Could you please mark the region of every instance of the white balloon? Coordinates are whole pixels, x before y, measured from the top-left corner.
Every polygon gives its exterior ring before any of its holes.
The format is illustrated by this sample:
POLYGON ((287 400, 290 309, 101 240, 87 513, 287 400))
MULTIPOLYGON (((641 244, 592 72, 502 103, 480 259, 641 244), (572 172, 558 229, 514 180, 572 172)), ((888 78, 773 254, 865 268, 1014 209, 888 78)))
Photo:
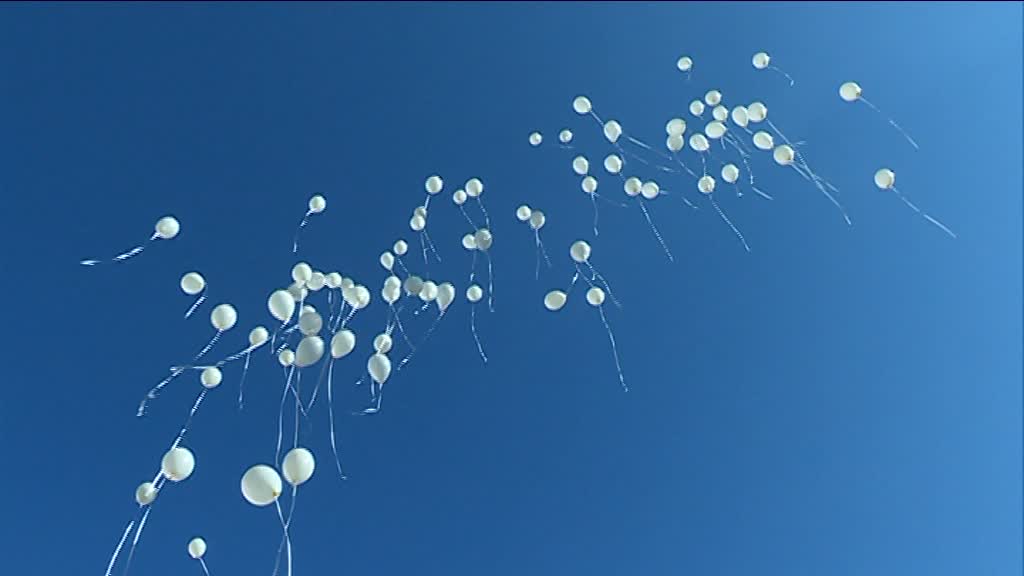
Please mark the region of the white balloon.
POLYGON ((770 62, 770 56, 765 52, 759 52, 754 54, 752 58, 752 63, 753 67, 759 70, 764 69, 768 67, 770 62))
POLYGON ((446 282, 438 286, 437 303, 439 308, 442 313, 449 307, 454 300, 456 295, 455 288, 453 284, 446 282))
POLYGON ((467 288, 466 297, 471 303, 475 303, 481 300, 483 295, 483 291, 481 287, 475 284, 473 284, 467 288))
POLYGON ((773 158, 778 165, 785 166, 791 165, 795 159, 795 152, 789 145, 780 145, 775 148, 773 152, 773 158))
POLYGON ((759 150, 766 151, 772 150, 774 146, 774 140, 771 134, 764 131, 759 131, 753 135, 753 143, 759 150))
POLYGON ((385 383, 389 376, 391 371, 391 363, 387 355, 376 353, 369 358, 367 365, 368 371, 372 379, 379 385, 385 383))
POLYGON ((586 295, 587 302, 591 305, 596 307, 602 305, 605 299, 605 295, 604 291, 600 288, 595 286, 590 288, 587 292, 586 295))
POLYGON ((479 250, 486 251, 491 248, 493 241, 493 237, 490 231, 484 227, 475 232, 474 237, 476 246, 479 250))
POLYGON ((687 72, 691 70, 693 65, 693 62, 691 58, 686 56, 681 56, 677 61, 676 65, 678 70, 682 72, 687 72))
POLYGON ((697 152, 705 152, 711 147, 707 139, 703 134, 695 133, 689 139, 689 144, 692 149, 697 152))
POLYGON ((563 144, 568 144, 572 141, 573 137, 573 133, 568 129, 562 129, 559 134, 559 141, 563 144))
POLYGON ((698 191, 706 195, 713 193, 716 183, 713 177, 706 175, 701 177, 698 181, 698 191))
POLYGON ((168 451, 164 456, 161 462, 161 473, 169 480, 175 482, 180 482, 186 479, 193 473, 195 466, 195 460, 193 455, 188 449, 179 446, 168 451))
POLYGON ((391 271, 394 265, 395 261, 393 254, 389 251, 385 251, 380 255, 379 260, 382 267, 386 270, 391 271))
POLYGON ((473 197, 481 196, 484 190, 484 186, 482 182, 479 178, 472 178, 466 182, 464 187, 466 192, 468 196, 473 197))
POLYGON ((532 210, 529 221, 530 225, 532 229, 537 230, 541 229, 544 225, 546 221, 546 218, 543 212, 539 210, 532 210))
POLYGON ((753 102, 747 108, 748 121, 754 123, 759 123, 766 120, 768 112, 767 108, 762 102, 753 102))
POLYGON ((314 336, 320 332, 324 327, 324 319, 314 311, 313 311, 303 313, 299 318, 299 330, 303 336, 314 336))
POLYGON ((301 369, 312 365, 319 361, 322 357, 324 352, 324 341, 318 336, 305 336, 300 342, 295 353, 295 366, 301 369))
POLYGON ((523 222, 527 222, 530 218, 531 214, 531 209, 527 205, 522 205, 517 208, 516 213, 516 217, 519 221, 523 222))
POLYGON ((326 207, 326 202, 325 198, 321 195, 313 195, 308 202, 308 208, 310 213, 313 214, 320 213, 324 211, 326 207))
POLYGON ((550 311, 557 311, 564 307, 567 300, 567 296, 564 291, 556 290, 552 290, 545 295, 544 300, 544 306, 550 311))
POLYGON ((135 492, 135 500, 139 506, 145 506, 151 504, 156 499, 158 491, 152 482, 144 482, 138 486, 135 492))
POLYGON ((716 140, 722 138, 725 134, 727 129, 723 122, 715 120, 707 124, 705 128, 705 133, 708 137, 716 140))
POLYGON ((186 294, 192 296, 199 294, 206 287, 205 279, 197 272, 191 272, 182 276, 180 283, 181 290, 186 294))
POLYGON ((200 559, 205 555, 207 548, 205 541, 201 538, 197 537, 192 539, 188 544, 188 554, 194 559, 200 559))
POLYGON ((249 342, 251 347, 258 347, 265 343, 269 338, 269 332, 264 326, 258 326, 251 330, 249 336, 249 342))
POLYGON ((313 271, 310 265, 304 262, 300 262, 293 267, 291 274, 293 281, 297 283, 304 284, 310 280, 313 271))
POLYGON ((326 282, 326 278, 323 273, 318 271, 314 271, 311 276, 307 284, 309 289, 315 292, 321 290, 325 286, 326 282))
POLYGON ((429 281, 425 281, 419 295, 422 301, 427 302, 432 302, 437 298, 438 292, 438 287, 434 282, 427 280, 429 281))
POLYGON ((585 157, 580 155, 575 157, 572 162, 573 171, 577 174, 582 176, 587 174, 589 170, 589 161, 585 157))
POLYGON ((625 192, 629 197, 634 197, 640 194, 642 189, 642 183, 640 179, 636 177, 631 177, 626 179, 623 186, 625 192))
POLYGON ((371 295, 369 291, 365 286, 358 285, 354 287, 355 299, 356 303, 354 307, 358 310, 365 308, 371 303, 371 295))
POLYGON ((859 99, 862 94, 862 88, 855 82, 846 82, 840 86, 839 93, 841 99, 847 102, 853 102, 859 99))
POLYGON ((400 299, 400 287, 394 286, 385 285, 381 291, 381 295, 383 300, 390 305, 395 304, 393 303, 400 299))
POLYGON ((395 242, 392 250, 396 255, 400 257, 405 255, 408 249, 407 243, 403 240, 399 240, 395 242))
POLYGON ((619 174, 623 166, 623 161, 618 155, 610 154, 604 160, 604 169, 611 174, 619 174))
POLYGON ((350 330, 346 329, 342 329, 335 334, 331 341, 331 356, 335 359, 339 359, 349 354, 354 350, 356 343, 356 335, 350 330))
POLYGON ((882 168, 875 173, 874 178, 875 185, 880 189, 885 190, 894 188, 895 182, 895 173, 891 170, 887 168, 882 168))
POLYGON ((427 210, 426 206, 417 206, 414 210, 414 216, 419 216, 425 219, 427 218, 427 210))
POLYGON ((709 90, 705 95, 704 100, 707 105, 712 106, 716 106, 721 103, 722 96, 720 91, 716 90, 709 90))
POLYGON ((652 181, 648 181, 643 183, 641 187, 641 194, 643 198, 648 200, 652 200, 658 197, 660 193, 660 188, 656 182, 652 181))
POLYGON ((740 127, 745 128, 749 122, 749 115, 746 107, 742 106, 734 107, 731 112, 733 123, 740 127))
POLYGON ((476 250, 477 246, 476 242, 475 235, 471 233, 468 233, 463 236, 461 243, 465 250, 476 250))
POLYGON ((705 109, 704 103, 699 100, 693 100, 689 106, 689 112, 694 116, 700 117, 703 113, 705 109))
POLYGON ((434 195, 442 191, 443 185, 443 181, 440 176, 432 175, 425 180, 425 189, 428 194, 434 195))
POLYGON ((237 314, 234 308, 229 304, 224 303, 215 307, 211 313, 211 323, 216 330, 221 331, 225 331, 230 329, 237 323, 237 314))
POLYGON ((205 388, 210 389, 217 387, 222 382, 222 373, 220 369, 213 366, 205 368, 201 373, 201 383, 205 388))
POLYGON ((403 286, 406 293, 411 296, 418 296, 423 287, 423 280, 417 276, 410 276, 405 279, 403 286))
POLYGON ((531 146, 536 147, 540 145, 543 140, 543 136, 538 132, 534 132, 529 135, 529 142, 531 146))
POLYGON ((285 348, 278 355, 278 360, 280 364, 284 367, 289 367, 293 365, 295 361, 295 354, 292 350, 285 348))
POLYGON ((338 272, 332 272, 326 275, 326 285, 332 289, 336 289, 340 287, 342 278, 338 272))
POLYGON ((582 179, 581 184, 581 188, 585 193, 589 194, 593 194, 597 190, 598 186, 598 181, 593 176, 587 176, 582 179))
POLYGON ((305 300, 308 295, 308 291, 303 284, 298 282, 295 282, 289 286, 287 290, 292 297, 295 302, 300 302, 305 300))
POLYGON ((417 214, 412 217, 409 224, 411 229, 416 232, 420 232, 424 229, 426 225, 426 221, 424 217, 417 214))
POLYGON ((315 468, 315 460, 311 452, 307 448, 297 447, 289 451, 284 458, 282 465, 282 472, 285 480, 293 486, 297 486, 301 485, 310 479, 314 472, 315 468))
POLYGON ((155 226, 155 234, 158 238, 166 240, 174 238, 180 232, 180 224, 173 216, 165 216, 158 220, 155 226))
POLYGON ((453 201, 456 205, 461 206, 467 201, 468 197, 466 193, 463 189, 457 189, 453 194, 453 201))
POLYGON ((241 480, 241 490, 244 498, 252 505, 262 507, 274 503, 282 492, 282 481, 276 470, 266 465, 256 465, 246 471, 241 480))
POLYGON ((671 136, 684 134, 686 129, 686 121, 680 118, 672 118, 666 125, 665 129, 667 135, 671 136))
POLYGON ((592 105, 590 101, 587 97, 583 96, 577 96, 573 101, 572 106, 574 111, 578 114, 582 115, 589 114, 592 109, 592 105))
POLYGON ((580 240, 573 242, 570 248, 570 255, 573 260, 578 263, 584 263, 589 259, 591 252, 591 247, 587 242, 580 240))
POLYGON ((612 143, 616 143, 619 138, 622 134, 622 127, 616 120, 610 120, 605 123, 603 127, 603 132, 606 139, 612 143))
POLYGON ((672 153, 677 153, 683 149, 685 145, 685 141, 682 134, 673 134, 675 135, 668 136, 666 140, 666 146, 672 153))
POLYGON ((718 105, 713 109, 712 114, 714 119, 720 122, 724 122, 728 119, 729 115, 729 109, 722 105, 718 105))
POLYGON ((731 184, 736 182, 739 177, 739 170, 737 166, 730 163, 722 167, 721 173, 722 179, 726 182, 731 184))
POLYGON ((391 350, 393 343, 391 337, 386 333, 381 333, 374 338, 373 345, 375 352, 382 354, 386 354, 391 350))

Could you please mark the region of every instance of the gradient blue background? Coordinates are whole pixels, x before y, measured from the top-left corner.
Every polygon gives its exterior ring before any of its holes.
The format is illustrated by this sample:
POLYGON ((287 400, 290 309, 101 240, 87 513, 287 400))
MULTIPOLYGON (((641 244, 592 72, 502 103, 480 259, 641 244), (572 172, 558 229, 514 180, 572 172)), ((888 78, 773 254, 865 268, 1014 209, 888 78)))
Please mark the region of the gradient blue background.
MULTIPOLYGON (((3 5, 0 9, 0 179, 3 199, 5 366, 1 417, 4 574, 100 574, 133 508, 133 488, 153 473, 199 385, 179 380, 138 421, 134 407, 171 363, 185 359, 209 338, 208 309, 187 323, 177 278, 189 268, 206 274, 214 301, 229 300, 240 310, 240 325, 224 339, 222 354, 240 347, 250 326, 268 322, 264 299, 289 279, 291 235, 311 193, 325 193, 330 207, 305 230, 302 258, 380 288, 377 255, 401 234, 431 172, 454 184, 479 175, 494 219, 497 311, 478 318, 492 364, 480 366, 462 300, 406 371, 389 383, 385 411, 374 418, 342 417, 343 454, 352 479, 342 484, 330 469, 322 406, 303 432, 322 467, 301 493, 293 531, 297 574, 1012 575, 1021 573, 1021 133, 1022 5, 566 4, 396 4, 392 5, 3 5), (669 196, 651 209, 678 261, 669 265, 637 211, 604 207, 594 257, 626 307, 608 310, 632 392, 621 392, 598 316, 577 297, 559 316, 541 309, 542 294, 569 281, 568 242, 590 235, 591 209, 561 149, 528 147, 527 133, 572 127, 595 164, 608 152, 593 124, 572 114, 568 103, 580 92, 638 136, 660 144, 665 121, 713 86, 730 105, 760 98, 821 173, 839 185, 855 224, 849 229, 815 188, 760 157, 755 168, 776 201, 721 196, 755 251, 747 255, 710 209, 692 213, 669 196), (82 269, 77 260, 114 254, 146 236, 163 213, 178 215, 183 233, 124 265, 82 269), (534 283, 532 236, 511 214, 522 201, 547 211, 546 239, 557 268, 534 283), (871 175, 883 164, 896 170, 901 188, 961 235, 954 242, 872 185, 871 175), (836 87, 851 78, 922 143, 917 153, 867 107, 842 104, 836 87), (750 66, 751 53, 764 49, 799 81, 796 87, 750 66), (673 67, 684 52, 697 61, 689 83, 673 67)), ((202 407, 187 443, 199 458, 194 477, 161 493, 132 570, 150 576, 200 573, 184 547, 195 533, 207 538, 213 575, 269 573, 280 532, 273 510, 252 508, 239 497, 238 479, 248 465, 272 459, 281 371, 262 355, 249 376, 247 410, 236 410, 237 368, 202 407)), ((446 200, 431 212, 431 230, 445 260, 442 274, 464 287, 469 258, 458 246, 462 220, 446 200)), ((362 350, 337 370, 346 410, 361 407, 362 393, 349 390, 367 352, 362 350)), ((377 306, 354 324, 368 339, 385 321, 377 306)), ((660 178, 666 189, 693 186, 660 178)), ((607 177, 603 191, 622 196, 607 177)))

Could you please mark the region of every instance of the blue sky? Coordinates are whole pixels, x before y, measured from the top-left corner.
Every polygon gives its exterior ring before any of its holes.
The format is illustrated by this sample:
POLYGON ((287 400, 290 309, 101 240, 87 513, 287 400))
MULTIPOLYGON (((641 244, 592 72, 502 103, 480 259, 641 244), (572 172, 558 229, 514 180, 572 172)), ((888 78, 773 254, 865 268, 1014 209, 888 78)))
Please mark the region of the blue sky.
MULTIPOLYGON (((133 509, 132 492, 156 468, 199 387, 196 379, 178 381, 138 420, 134 407, 170 364, 186 359, 211 336, 207 308, 186 322, 178 278, 196 268, 208 278, 212 303, 232 302, 241 320, 217 350, 223 355, 240 348, 250 327, 268 321, 265 298, 289 279, 292 234, 311 194, 324 193, 330 205, 304 230, 301 258, 379 289, 378 254, 403 235, 427 174, 440 173, 449 185, 429 220, 443 263, 430 271, 464 288, 470 257, 458 246, 466 225, 447 199, 455 184, 480 176, 494 226, 495 312, 476 316, 490 362, 483 367, 470 337, 466 302, 460 300, 407 369, 388 383, 385 410, 375 417, 348 417, 366 401, 353 386, 385 313, 376 305, 354 321, 363 346, 335 371, 347 482, 332 475, 323 405, 302 430, 321 467, 300 493, 293 532, 296 573, 553 574, 1008 575, 1021 573, 1021 123, 1021 4, 618 4, 6 4, 0 11, 0 143, 8 368, 0 428, 10 464, 0 483, 9 498, 0 540, 11 546, 5 571, 22 574, 100 573, 133 509), (760 156, 753 168, 774 202, 722 193, 719 201, 753 247, 748 255, 706 204, 692 212, 672 195, 655 200, 650 211, 676 258, 669 264, 637 210, 601 205, 601 236, 591 237, 592 210, 568 164, 572 155, 549 144, 568 126, 595 167, 609 150, 592 123, 574 115, 568 104, 581 92, 638 138, 660 145, 664 123, 712 87, 731 105, 760 99, 817 170, 840 188, 853 227, 811 185, 760 156), (601 320, 578 294, 559 315, 541 309, 542 294, 571 278, 568 244, 585 237, 624 308, 606 307, 631 392, 621 392, 601 320), (114 254, 145 238, 165 212, 182 220, 182 234, 119 266, 79 267, 79 259, 114 254), (883 164, 897 171, 900 188, 959 234, 954 242, 872 185, 871 175, 883 164), (521 202, 543 209, 549 219, 542 233, 556 266, 535 282, 532 236, 512 215, 521 202), (877 114, 838 100, 838 84, 853 79, 922 144, 916 153, 877 114), (749 63, 759 49, 798 80, 795 87, 749 63), (673 66, 683 53, 697 62, 689 82, 673 66), (525 141, 532 130, 544 131, 547 145, 532 150, 525 141)), ((160 494, 131 571, 152 576, 200 572, 184 550, 192 535, 205 536, 213 575, 270 571, 280 531, 274 512, 245 504, 237 487, 245 467, 272 459, 281 373, 268 355, 258 357, 249 374, 245 412, 236 408, 237 367, 203 405, 187 442, 199 461, 193 478, 160 494)), ((689 180, 659 177, 662 187, 698 199, 689 180)), ((614 180, 600 175, 603 193, 625 200, 614 180)))

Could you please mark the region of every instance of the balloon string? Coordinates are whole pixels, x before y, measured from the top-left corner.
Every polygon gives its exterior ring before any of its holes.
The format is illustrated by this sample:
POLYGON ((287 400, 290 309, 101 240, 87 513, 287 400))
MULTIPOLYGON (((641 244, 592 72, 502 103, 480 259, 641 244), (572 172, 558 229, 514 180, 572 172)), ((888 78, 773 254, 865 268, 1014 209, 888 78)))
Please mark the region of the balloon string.
POLYGON ((901 134, 912 145, 915 150, 919 150, 919 146, 913 138, 897 123, 892 118, 885 115, 874 105, 866 99, 861 96, 859 99, 870 108, 887 120, 889 124, 901 134))
POLYGON ((490 256, 490 253, 485 251, 485 256, 487 261, 488 275, 488 308, 490 312, 494 313, 493 300, 493 288, 494 284, 493 275, 492 260, 490 256))
POLYGON ((275 461, 275 465, 280 463, 280 455, 283 436, 283 425, 284 409, 288 392, 291 387, 291 380, 295 370, 294 364, 288 368, 284 389, 283 390, 279 408, 279 424, 274 463, 275 461))
POLYGON ((629 389, 625 382, 620 362, 615 339, 609 324, 603 310, 603 306, 597 306, 603 323, 608 334, 612 349, 619 380, 622 387, 625 392, 629 392, 629 389))
POLYGON ((293 243, 293 254, 296 254, 298 252, 299 244, 299 237, 302 230, 307 224, 310 216, 313 213, 310 209, 305 215, 299 225, 294 236, 293 243))
POLYGON ((148 519, 149 514, 153 507, 148 505, 137 528, 133 539, 132 544, 125 562, 125 566, 123 571, 123 575, 127 575, 129 571, 140 537, 148 519))
POLYGON ((135 520, 134 519, 130 521, 116 547, 106 569, 105 576, 111 576, 113 568, 127 538, 135 524, 135 520))
POLYGON ((187 418, 178 435, 171 446, 171 450, 177 448, 187 432, 190 426, 194 416, 209 390, 210 389, 204 388, 197 397, 187 417, 187 418))
POLYGON ((400 317, 400 313, 402 309, 401 305, 398 310, 394 309, 393 304, 388 304, 393 313, 394 321, 394 325, 398 327, 399 332, 402 336, 406 343, 411 349, 415 349, 415 347, 412 343, 405 330, 400 317))
POLYGON ((249 367, 251 357, 251 353, 246 353, 245 360, 239 386, 238 405, 238 409, 241 410, 243 409, 243 400, 244 388, 246 377, 249 367))
POLYGON ((892 190, 902 201, 917 213, 942 230, 951 237, 955 239, 957 238, 956 234, 952 232, 949 228, 944 225, 924 212, 912 202, 903 194, 894 187, 893 186, 892 190))
POLYGON ((639 204, 642 212, 648 224, 664 251, 671 263, 675 261, 670 251, 657 228, 652 221, 644 203, 641 198, 639 204))
POLYGON ((715 210, 723 220, 728 225, 744 246, 745 250, 749 253, 750 249, 742 234, 723 212, 713 197, 709 196, 710 201, 715 210))
POLYGON ((283 530, 286 541, 287 567, 287 576, 292 576, 292 550, 290 537, 288 527, 285 521, 283 513, 280 505, 279 500, 275 500, 275 504, 277 511, 283 530))
POLYGON ((210 576, 210 573, 206 564, 203 558, 199 557, 198 560, 203 570, 205 576, 210 576))
POLYGON ((435 330, 441 320, 445 316, 445 311, 441 311, 432 323, 421 340, 419 346, 411 349, 407 355, 399 362, 395 370, 397 372, 401 370, 412 358, 418 348, 423 346, 427 341, 435 330))
POLYGON ((484 217, 485 223, 485 227, 490 230, 490 224, 489 215, 483 202, 479 194, 476 198, 477 203, 484 217))
POLYGON ((339 475, 342 480, 346 479, 338 454, 336 443, 334 410, 333 405, 333 395, 332 391, 333 385, 333 370, 334 358, 332 357, 328 371, 327 390, 327 394, 329 410, 329 414, 330 436, 331 446, 336 465, 339 475))
POLYGON ((544 245, 540 238, 539 229, 534 229, 537 254, 537 258, 535 275, 535 279, 539 281, 539 274, 541 257, 542 257, 550 269, 552 266, 544 245))
POLYGON ((184 316, 186 319, 190 317, 201 304, 206 300, 207 296, 205 289, 203 292, 195 301, 187 311, 184 316))
POLYGON ((474 230, 474 232, 479 231, 477 226, 465 210, 464 206, 460 204, 459 209, 463 216, 474 230))
POLYGON ((428 247, 431 252, 434 256, 438 263, 442 262, 441 258, 438 253, 435 246, 430 237, 425 227, 421 234, 425 240, 428 247))
POLYGON ((476 328, 475 318, 476 314, 475 314, 477 306, 474 304, 471 305, 471 331, 480 356, 482 360, 486 365, 487 359, 480 341, 476 328))
POLYGON ((275 562, 275 567, 273 572, 273 576, 277 576, 279 570, 282 553, 284 550, 286 543, 286 535, 290 527, 292 521, 295 508, 295 504, 297 497, 297 486, 292 484, 292 492, 289 512, 286 520, 283 525, 285 532, 282 536, 275 562))
POLYGON ((618 309, 623 307, 613 294, 610 284, 587 259, 586 263, 595 278, 599 280, 604 286, 604 288, 607 292, 609 297, 618 309))

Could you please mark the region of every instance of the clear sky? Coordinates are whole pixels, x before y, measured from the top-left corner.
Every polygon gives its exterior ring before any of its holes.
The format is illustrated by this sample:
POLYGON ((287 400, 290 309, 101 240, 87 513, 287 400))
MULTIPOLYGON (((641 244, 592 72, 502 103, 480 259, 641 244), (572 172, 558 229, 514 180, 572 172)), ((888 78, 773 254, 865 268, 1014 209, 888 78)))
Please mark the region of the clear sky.
MULTIPOLYGON (((431 274, 465 288, 470 258, 458 243, 467 226, 448 199, 453 186, 480 176, 494 231, 495 312, 476 315, 490 364, 482 366, 469 332, 468 305, 461 298, 408 368, 388 382, 384 412, 371 418, 348 415, 366 404, 365 390, 353 388, 385 313, 376 305, 355 320, 362 347, 335 368, 346 483, 331 472, 325 405, 319 404, 301 434, 321 465, 299 496, 293 532, 296 574, 601 575, 1013 575, 1021 573, 1022 4, 864 4, 125 4, 0 5, 0 163, 7 368, 0 418, 6 460, 0 486, 7 498, 0 530, 4 574, 100 574, 134 508, 133 489, 154 472, 199 387, 197 377, 178 380, 137 420, 136 404, 171 364, 185 360, 211 337, 208 306, 187 322, 178 278, 192 268, 207 276, 212 303, 232 302, 241 318, 214 355, 240 349, 251 326, 270 323, 265 298, 290 280, 292 235, 311 194, 324 193, 330 205, 305 229, 300 257, 325 270, 338 270, 377 291, 384 276, 376 257, 399 236, 414 240, 406 225, 429 173, 440 173, 450 185, 431 211, 429 228, 444 261, 431 274), (572 113, 569 102, 580 92, 637 138, 661 145, 665 122, 710 88, 721 89, 729 106, 760 99, 817 170, 839 187, 853 226, 811 185, 759 155, 753 169, 773 201, 721 191, 718 199, 753 247, 748 255, 687 179, 640 172, 675 193, 655 200, 649 209, 676 258, 669 264, 638 210, 601 205, 601 236, 591 235, 592 208, 568 166, 572 154, 551 145, 562 126, 572 127, 602 182, 599 192, 625 202, 620 186, 598 168, 608 148, 593 123, 572 113), (569 283, 568 244, 585 237, 624 307, 606 306, 631 392, 622 393, 599 316, 578 293, 559 315, 542 310, 543 293, 569 283), (80 267, 82 258, 111 256, 145 238, 166 212, 181 219, 182 234, 119 266, 80 267), (556 266, 535 282, 532 235, 512 214, 521 202, 545 210, 543 235, 556 266), (881 165, 896 171, 900 188, 959 234, 953 241, 871 183, 881 165), (917 152, 868 107, 841 103, 836 89, 850 79, 922 144, 917 152), (795 87, 749 63, 760 49, 797 80, 795 87), (697 62, 689 82, 674 66, 683 53, 697 62), (548 136, 539 150, 526 145, 532 129, 548 136), (682 206, 682 191, 702 209, 682 206)), ((282 373, 267 353, 253 359, 244 412, 236 407, 237 367, 203 404, 187 442, 199 461, 193 477, 159 495, 131 571, 149 576, 201 573, 184 549, 192 535, 205 536, 212 575, 270 573, 281 529, 272 510, 249 506, 237 486, 247 466, 272 460, 282 373)))

